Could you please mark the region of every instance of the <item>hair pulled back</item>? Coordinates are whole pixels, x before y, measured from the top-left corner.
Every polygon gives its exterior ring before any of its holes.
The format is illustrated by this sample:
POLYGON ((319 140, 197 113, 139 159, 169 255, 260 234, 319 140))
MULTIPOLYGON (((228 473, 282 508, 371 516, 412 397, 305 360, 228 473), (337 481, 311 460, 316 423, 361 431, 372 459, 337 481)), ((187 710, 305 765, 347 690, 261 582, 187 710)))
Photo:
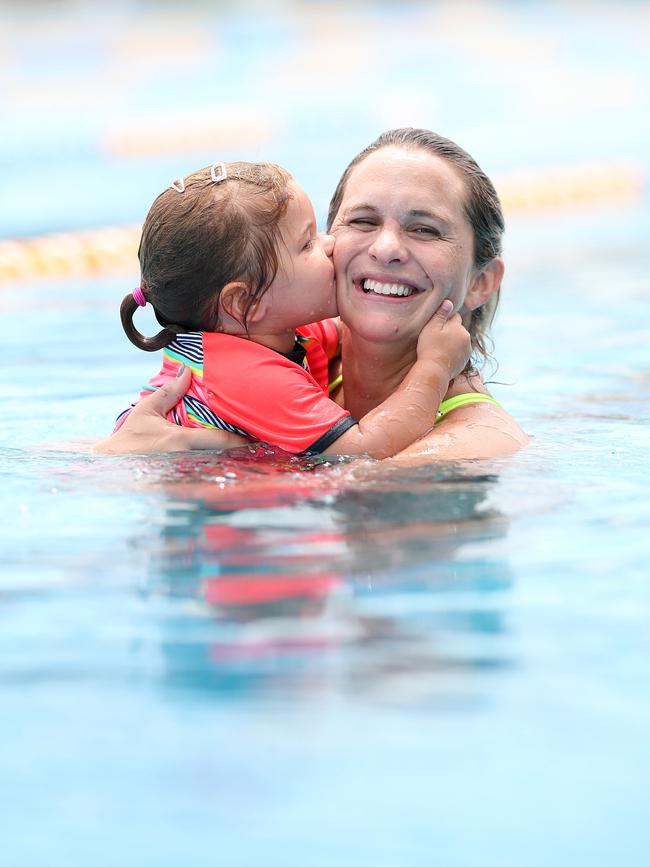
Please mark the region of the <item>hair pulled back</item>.
POLYGON ((234 162, 225 164, 227 178, 216 182, 209 166, 184 178, 184 191, 170 187, 156 198, 144 221, 138 254, 141 273, 141 289, 146 301, 152 304, 156 318, 164 328, 153 337, 145 337, 134 327, 133 316, 138 306, 132 294, 125 296, 120 307, 122 325, 131 342, 145 351, 156 351, 169 344, 178 333, 193 331, 217 331, 219 326, 218 303, 220 291, 228 282, 243 281, 250 289, 244 313, 244 326, 249 312, 274 280, 279 266, 278 249, 280 238, 279 224, 291 198, 289 173, 275 164, 234 162))
MULTIPOLYGON (((386 131, 354 157, 343 173, 331 200, 328 215, 328 232, 340 209, 348 180, 354 168, 372 153, 384 147, 395 146, 407 149, 420 149, 445 160, 455 168, 463 181, 466 192, 463 208, 474 235, 474 269, 478 271, 502 252, 502 241, 505 225, 500 200, 492 182, 470 155, 453 141, 429 130, 408 127, 386 131)), ((472 311, 469 329, 473 349, 483 363, 488 357, 489 329, 497 309, 500 289, 498 289, 484 305, 472 311)))

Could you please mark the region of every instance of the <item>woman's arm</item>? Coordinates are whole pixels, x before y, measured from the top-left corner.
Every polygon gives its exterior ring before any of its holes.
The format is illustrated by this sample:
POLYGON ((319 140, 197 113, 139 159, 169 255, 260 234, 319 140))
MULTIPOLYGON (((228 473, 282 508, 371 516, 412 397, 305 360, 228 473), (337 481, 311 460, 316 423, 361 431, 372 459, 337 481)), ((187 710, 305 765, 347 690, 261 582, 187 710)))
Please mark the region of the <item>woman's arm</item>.
MULTIPOLYGON (((453 410, 424 437, 401 451, 390 460, 405 463, 418 463, 424 460, 452 460, 488 458, 512 454, 529 442, 529 438, 509 413, 495 404, 482 402, 459 407, 453 410)), ((165 415, 185 394, 190 384, 191 372, 186 368, 181 376, 164 384, 161 388, 138 403, 116 433, 96 445, 95 452, 105 454, 123 454, 179 451, 199 449, 224 449, 244 444, 247 440, 223 431, 181 427, 167 421, 165 415)), ((460 377, 455 380, 453 394, 478 390, 487 391, 482 384, 460 377)))
POLYGON ((141 400, 131 411, 120 428, 112 435, 95 446, 95 452, 103 454, 139 454, 153 452, 165 452, 201 449, 223 449, 244 444, 246 440, 236 435, 224 431, 181 427, 165 420, 166 413, 170 410, 182 399, 190 385, 191 373, 190 368, 186 368, 179 377, 166 383, 155 392, 141 400))

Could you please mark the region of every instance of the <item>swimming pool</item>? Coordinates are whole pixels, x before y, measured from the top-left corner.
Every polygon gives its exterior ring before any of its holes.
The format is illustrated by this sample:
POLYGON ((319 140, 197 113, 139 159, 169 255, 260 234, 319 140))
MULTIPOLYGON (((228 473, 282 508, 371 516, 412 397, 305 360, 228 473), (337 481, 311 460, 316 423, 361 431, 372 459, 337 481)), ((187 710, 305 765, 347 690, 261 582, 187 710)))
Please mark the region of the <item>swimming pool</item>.
POLYGON ((558 265, 525 257, 515 267, 496 338, 505 362, 497 378, 516 383, 494 389, 535 437, 529 449, 507 460, 395 470, 368 463, 317 466, 276 454, 111 458, 42 449, 42 441, 103 432, 133 379, 133 362, 121 364, 111 282, 95 283, 96 300, 75 284, 25 286, 20 298, 32 310, 28 341, 18 326, 5 337, 19 372, 3 383, 4 562, 1 607, 3 839, 16 864, 115 862, 116 852, 130 864, 200 864, 212 850, 223 864, 429 864, 432 850, 443 864, 640 864, 648 842, 646 814, 650 594, 647 579, 647 474, 649 437, 647 250, 631 248, 614 263, 585 248, 558 265), (80 366, 93 370, 92 384, 79 379, 80 366), (54 327, 64 311, 67 330, 54 327), (606 286, 618 287, 615 305, 606 286))
MULTIPOLYGON (((3 509, 0 587, 0 826, 6 867, 49 865, 228 865, 443 867, 645 864, 650 838, 647 821, 650 625, 648 464, 650 399, 647 194, 633 200, 514 216, 507 237, 508 276, 496 329, 495 394, 534 437, 530 447, 510 459, 396 469, 371 462, 320 463, 290 459, 274 450, 102 459, 70 443, 102 435, 151 370, 152 360, 127 346, 115 314, 126 283, 116 276, 18 282, 0 290, 6 358, 0 426, 3 509)), ((517 37, 536 30, 544 14, 532 7, 523 19, 506 4, 492 4, 517 37)), ((436 13, 448 22, 445 60, 453 65, 462 31, 449 24, 458 13, 442 5, 436 13)), ((98 194, 88 225, 100 222, 104 206, 117 222, 131 215, 98 194)), ((120 167, 95 155, 81 169, 80 187, 103 166, 112 179, 120 167)), ((53 193, 47 228, 66 228, 63 203, 53 193)), ((247 52, 261 52, 272 26, 261 21, 247 52)), ((144 162, 124 169, 145 179, 130 201, 148 199, 144 162)), ((36 233, 43 213, 26 215, 36 233)), ((89 195, 75 185, 72 203, 89 195)), ((323 135, 325 119, 307 137, 323 135)))

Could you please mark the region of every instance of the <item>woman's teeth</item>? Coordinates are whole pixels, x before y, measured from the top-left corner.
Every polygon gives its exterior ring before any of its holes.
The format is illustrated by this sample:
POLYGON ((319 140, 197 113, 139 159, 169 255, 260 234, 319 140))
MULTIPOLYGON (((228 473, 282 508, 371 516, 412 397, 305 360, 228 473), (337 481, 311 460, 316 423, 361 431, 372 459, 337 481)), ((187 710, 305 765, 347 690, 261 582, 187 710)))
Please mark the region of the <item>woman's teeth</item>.
POLYGON ((362 284, 363 290, 367 293, 371 292, 375 294, 391 296, 410 296, 415 291, 413 287, 395 283, 384 283, 370 279, 365 279, 362 284))

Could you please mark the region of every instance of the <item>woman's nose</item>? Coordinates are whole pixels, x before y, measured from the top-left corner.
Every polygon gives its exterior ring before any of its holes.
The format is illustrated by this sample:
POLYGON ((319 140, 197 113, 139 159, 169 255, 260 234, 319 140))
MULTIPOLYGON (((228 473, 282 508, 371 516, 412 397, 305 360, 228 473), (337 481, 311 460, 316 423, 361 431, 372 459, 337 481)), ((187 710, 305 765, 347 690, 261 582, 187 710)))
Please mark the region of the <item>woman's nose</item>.
POLYGON ((400 231, 394 228, 384 225, 380 229, 369 248, 369 255, 378 261, 387 264, 394 261, 399 262, 405 260, 407 253, 400 231))
POLYGON ((330 234, 324 233, 320 233, 320 238, 322 246, 326 254, 330 257, 332 256, 334 247, 334 236, 330 234))

